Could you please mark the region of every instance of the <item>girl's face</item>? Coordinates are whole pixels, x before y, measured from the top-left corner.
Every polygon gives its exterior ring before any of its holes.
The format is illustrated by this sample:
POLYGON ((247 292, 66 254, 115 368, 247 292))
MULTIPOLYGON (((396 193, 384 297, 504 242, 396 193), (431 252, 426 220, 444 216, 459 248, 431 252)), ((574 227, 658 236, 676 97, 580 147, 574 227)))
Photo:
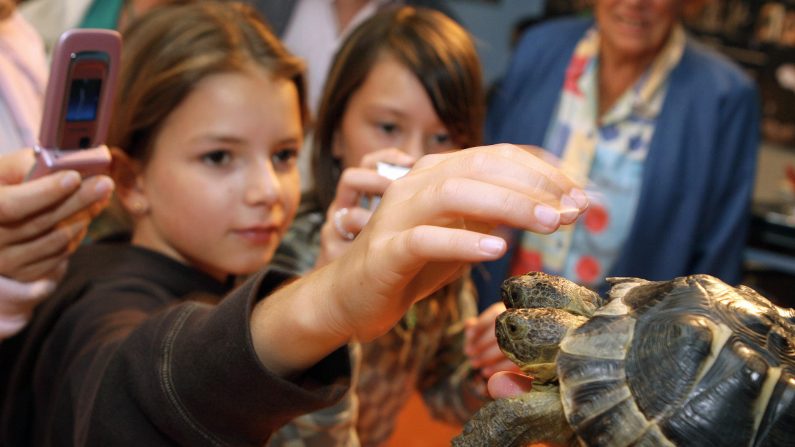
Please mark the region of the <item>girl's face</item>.
POLYGON ((682 7, 682 0, 595 0, 595 13, 604 45, 616 50, 629 57, 652 57, 664 46, 672 28, 680 18, 682 7))
POLYGON ((294 83, 284 79, 275 79, 262 69, 252 67, 246 71, 211 75, 200 81, 189 95, 167 118, 155 141, 152 158, 137 178, 136 189, 148 210, 135 224, 133 242, 165 254, 223 280, 230 274, 243 274, 255 271, 269 262, 281 238, 295 215, 300 193, 296 156, 302 142, 302 130, 298 94, 294 83))
POLYGON ((454 145, 446 128, 435 112, 430 98, 415 75, 393 57, 388 55, 380 57, 368 74, 360 88, 352 94, 334 140, 333 155, 342 160, 342 168, 357 166, 365 155, 376 150, 388 148, 397 148, 418 158, 425 154, 442 152, 454 149, 454 145))

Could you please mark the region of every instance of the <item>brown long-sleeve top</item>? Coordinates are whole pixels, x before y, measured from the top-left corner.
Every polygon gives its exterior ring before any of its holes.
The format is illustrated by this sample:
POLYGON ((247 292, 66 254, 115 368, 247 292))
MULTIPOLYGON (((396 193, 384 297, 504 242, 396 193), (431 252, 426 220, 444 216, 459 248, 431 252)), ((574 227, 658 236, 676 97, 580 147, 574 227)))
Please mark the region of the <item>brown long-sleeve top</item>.
MULTIPOLYGON (((190 446, 263 445, 273 431, 298 415, 329 406, 343 396, 350 386, 350 365, 347 349, 341 348, 294 380, 284 380, 265 369, 254 352, 249 329, 250 312, 256 302, 289 278, 286 274, 271 270, 252 276, 245 284, 230 292, 229 286, 162 255, 124 243, 101 243, 81 248, 71 259, 70 269, 55 294, 39 307, 30 326, 17 336, 0 344, 0 446, 23 446, 89 445, 138 446, 183 445, 190 446)), ((285 334, 285 344, 289 347, 289 334, 285 334)))

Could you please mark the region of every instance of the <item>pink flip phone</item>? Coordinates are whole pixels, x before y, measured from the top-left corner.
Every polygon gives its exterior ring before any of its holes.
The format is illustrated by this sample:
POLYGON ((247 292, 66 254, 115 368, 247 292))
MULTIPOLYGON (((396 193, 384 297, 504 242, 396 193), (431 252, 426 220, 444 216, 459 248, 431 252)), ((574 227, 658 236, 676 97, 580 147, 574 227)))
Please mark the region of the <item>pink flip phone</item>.
POLYGON ((117 31, 96 29, 72 29, 62 34, 54 50, 49 80, 46 89, 44 107, 38 146, 34 147, 37 162, 27 178, 33 179, 57 170, 72 169, 79 171, 85 177, 105 172, 110 164, 111 156, 105 143, 115 91, 121 51, 121 36, 117 31))

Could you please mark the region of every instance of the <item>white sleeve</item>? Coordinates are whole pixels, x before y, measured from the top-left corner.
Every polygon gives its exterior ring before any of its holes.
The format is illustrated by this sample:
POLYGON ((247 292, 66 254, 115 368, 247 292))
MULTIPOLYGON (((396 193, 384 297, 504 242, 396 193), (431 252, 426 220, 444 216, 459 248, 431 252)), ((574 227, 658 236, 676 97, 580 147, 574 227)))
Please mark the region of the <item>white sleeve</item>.
POLYGON ((0 276, 0 341, 17 333, 27 324, 36 305, 45 297, 53 291, 57 283, 55 279, 42 279, 28 283, 24 283, 0 276))

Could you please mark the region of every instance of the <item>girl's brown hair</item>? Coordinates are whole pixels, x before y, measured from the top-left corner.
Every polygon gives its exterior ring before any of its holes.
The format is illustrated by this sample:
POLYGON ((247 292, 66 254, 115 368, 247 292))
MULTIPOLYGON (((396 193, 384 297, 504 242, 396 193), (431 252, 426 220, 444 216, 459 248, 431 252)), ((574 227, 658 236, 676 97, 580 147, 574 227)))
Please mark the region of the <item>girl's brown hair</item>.
POLYGON ((468 33, 457 23, 440 12, 424 8, 400 7, 379 13, 359 25, 345 40, 335 57, 327 78, 316 122, 313 145, 312 169, 314 178, 314 195, 320 206, 325 210, 333 200, 340 173, 340 161, 332 156, 332 146, 335 133, 339 127, 351 96, 362 85, 378 58, 385 54, 392 56, 411 71, 421 83, 431 100, 435 111, 449 132, 455 145, 462 148, 479 145, 481 141, 485 106, 480 65, 474 45, 468 33))
POLYGON ((148 160, 157 134, 168 116, 188 95, 200 80, 212 74, 243 71, 252 64, 265 69, 275 77, 293 80, 297 88, 303 116, 306 120, 304 68, 302 61, 290 54, 253 9, 243 4, 231 2, 202 1, 190 4, 164 6, 156 8, 132 22, 124 34, 124 46, 118 91, 108 138, 108 146, 121 149, 130 157, 145 164, 148 160))

